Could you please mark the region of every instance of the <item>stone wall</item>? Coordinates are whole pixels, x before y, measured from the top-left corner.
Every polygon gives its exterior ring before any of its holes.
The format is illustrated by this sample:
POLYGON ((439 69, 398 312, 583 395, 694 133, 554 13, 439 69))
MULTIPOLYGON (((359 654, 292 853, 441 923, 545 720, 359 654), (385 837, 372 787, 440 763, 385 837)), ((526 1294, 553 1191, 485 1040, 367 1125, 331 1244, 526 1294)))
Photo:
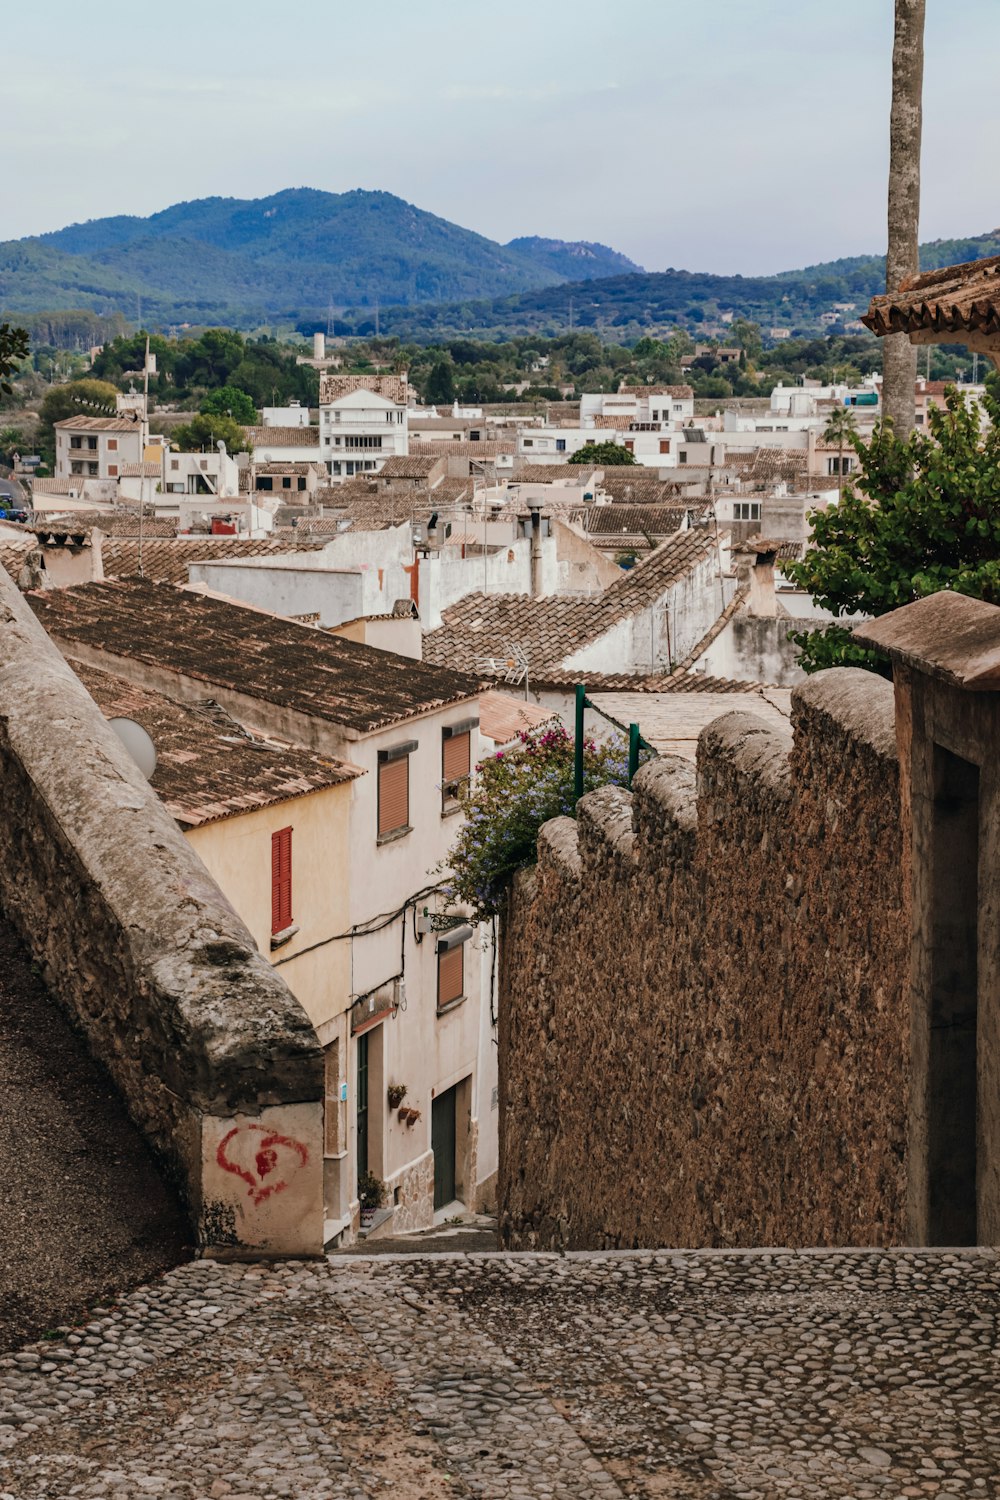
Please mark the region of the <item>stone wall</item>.
POLYGON ((26 942, 50 989, 75 1019, 185 1197, 202 1243, 292 1253, 322 1249, 322 1052, 308 1019, 287 987, 257 952, 252 937, 213 882, 82 686, 45 635, 12 583, 0 577, 0 905, 26 942))
POLYGON ((814 677, 793 693, 792 735, 773 730, 743 711, 726 714, 702 732, 696 770, 678 757, 662 757, 641 770, 631 792, 607 787, 582 799, 578 820, 557 819, 542 830, 537 867, 519 877, 505 918, 500 1003, 500 1217, 504 1243, 520 1248, 892 1244, 905 1237, 908 1022, 906 978, 908 950, 892 687, 870 674, 840 668, 814 677))

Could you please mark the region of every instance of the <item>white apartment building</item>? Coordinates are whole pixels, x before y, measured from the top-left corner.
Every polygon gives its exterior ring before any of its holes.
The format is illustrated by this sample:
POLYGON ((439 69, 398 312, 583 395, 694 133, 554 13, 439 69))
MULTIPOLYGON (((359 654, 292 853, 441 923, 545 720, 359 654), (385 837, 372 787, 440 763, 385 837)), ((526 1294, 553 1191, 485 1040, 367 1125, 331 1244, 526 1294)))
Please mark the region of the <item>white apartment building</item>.
POLYGON ((408 409, 409 393, 406 375, 341 375, 326 373, 320 377, 320 415, 319 434, 321 454, 334 481, 378 471, 388 458, 408 455, 408 409))
POLYGON ((123 464, 139 464, 143 457, 143 440, 142 425, 137 415, 108 417, 80 414, 55 423, 56 451, 55 478, 71 478, 118 479, 123 464))
POLYGON ((623 385, 618 392, 583 394, 580 405, 580 425, 584 428, 592 427, 626 431, 633 426, 640 431, 649 427, 667 431, 692 422, 694 414, 694 390, 688 385, 657 386, 623 385))

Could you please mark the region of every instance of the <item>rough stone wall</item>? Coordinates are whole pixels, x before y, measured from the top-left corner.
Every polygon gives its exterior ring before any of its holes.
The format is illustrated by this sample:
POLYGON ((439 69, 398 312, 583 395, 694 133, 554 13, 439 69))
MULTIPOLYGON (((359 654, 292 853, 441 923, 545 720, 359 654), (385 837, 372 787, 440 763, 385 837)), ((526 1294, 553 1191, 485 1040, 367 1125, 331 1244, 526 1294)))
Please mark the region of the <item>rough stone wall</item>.
POLYGON ((205 1240, 299 1249, 322 1221, 321 1187, 314 1193, 311 1138, 321 1117, 323 1058, 310 1022, 287 987, 258 953, 249 934, 6 576, 0 579, 0 904, 28 945, 51 991, 71 1013, 184 1194, 205 1240), (291 1234, 275 1222, 274 1207, 297 1218, 291 1234), (280 1114, 283 1109, 296 1121, 292 1135, 280 1114))
POLYGON ((816 676, 793 693, 793 738, 740 711, 708 725, 699 743, 697 772, 680 758, 663 757, 642 769, 631 792, 607 787, 582 799, 578 820, 557 819, 542 830, 537 867, 519 877, 505 918, 500 1005, 500 1220, 506 1245, 525 1248, 892 1244, 904 1237, 908 1055, 907 918, 903 903, 898 775, 891 686, 870 674, 840 668, 816 676))

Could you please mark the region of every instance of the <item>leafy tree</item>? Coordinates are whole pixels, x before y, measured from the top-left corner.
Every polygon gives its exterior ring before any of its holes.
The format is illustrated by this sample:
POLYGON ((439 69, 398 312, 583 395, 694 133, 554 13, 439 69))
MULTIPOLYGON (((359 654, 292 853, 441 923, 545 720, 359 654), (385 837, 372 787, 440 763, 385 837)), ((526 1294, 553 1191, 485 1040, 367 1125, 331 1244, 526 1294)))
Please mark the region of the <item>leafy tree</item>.
POLYGON ((587 443, 570 456, 568 463, 582 465, 586 464, 598 467, 610 467, 635 465, 636 461, 632 452, 623 446, 609 441, 598 443, 587 443))
POLYGON ((27 331, 4 322, 0 327, 0 393, 8 395, 12 393, 12 387, 8 378, 14 367, 27 357, 29 352, 29 343, 27 331))
POLYGON ((117 391, 110 383, 96 379, 86 378, 55 386, 48 391, 42 402, 39 413, 39 426, 36 441, 38 450, 50 460, 54 460, 55 444, 54 423, 70 417, 83 414, 107 416, 115 414, 117 391))
POLYGON ((844 448, 856 433, 856 424, 854 414, 851 408, 840 406, 831 410, 823 435, 823 440, 828 443, 838 443, 838 488, 842 496, 844 476, 844 448))
POLYGON ((190 452, 207 450, 215 447, 220 440, 224 442, 227 450, 231 454, 249 450, 251 446, 241 426, 227 415, 210 415, 198 414, 191 422, 177 428, 173 434, 173 441, 180 451, 190 452))
MULTIPOLYGON (((558 720, 521 733, 516 751, 500 751, 477 767, 478 776, 459 793, 465 817, 447 864, 452 897, 472 907, 479 920, 498 914, 511 878, 518 869, 535 862, 538 831, 544 822, 561 815, 575 815, 574 740, 558 720)), ((607 784, 628 785, 628 746, 620 735, 607 742, 584 741, 584 793, 607 784)))
POLYGON ((439 360, 432 367, 425 383, 424 398, 429 404, 452 404, 455 399, 455 386, 451 363, 446 360, 439 360))
MULTIPOLYGON (((946 410, 929 409, 929 432, 914 431, 907 442, 895 436, 888 420, 877 427, 869 447, 855 434, 848 439, 860 458, 860 473, 844 491, 837 505, 812 514, 812 544, 800 562, 782 566, 795 583, 812 593, 819 604, 836 615, 855 613, 876 616, 946 588, 1000 605, 1000 405, 989 390, 984 400, 992 423, 984 438, 976 409, 969 409, 954 387, 946 393, 946 410)), ((854 643, 847 628, 836 624, 792 635, 806 671, 837 665, 859 665, 881 670, 879 659, 854 643)))
POLYGON ((251 397, 244 390, 232 385, 224 385, 210 392, 202 399, 199 409, 201 414, 211 416, 227 415, 237 423, 245 425, 256 425, 258 418, 258 412, 251 397))

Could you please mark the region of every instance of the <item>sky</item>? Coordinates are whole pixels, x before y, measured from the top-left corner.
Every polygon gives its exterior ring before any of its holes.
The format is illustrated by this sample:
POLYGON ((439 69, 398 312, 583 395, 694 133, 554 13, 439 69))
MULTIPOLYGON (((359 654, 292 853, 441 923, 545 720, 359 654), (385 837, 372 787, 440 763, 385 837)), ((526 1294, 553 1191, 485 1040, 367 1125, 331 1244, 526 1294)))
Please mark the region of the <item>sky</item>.
MULTIPOLYGON (((179 201, 209 196, 259 198, 286 187, 381 189, 501 242, 522 234, 602 241, 647 267, 762 274, 884 249, 893 0, 539 0, 376 0, 300 0, 285 6, 261 0, 175 0, 157 7, 124 0, 51 0, 32 5, 4 5, 4 80, 0 143, 0 241, 112 214, 149 214, 179 201)), ((1000 203, 984 189, 994 180, 1000 124, 995 68, 1000 49, 1000 0, 927 0, 921 239, 982 233, 1000 223, 1000 203)))

